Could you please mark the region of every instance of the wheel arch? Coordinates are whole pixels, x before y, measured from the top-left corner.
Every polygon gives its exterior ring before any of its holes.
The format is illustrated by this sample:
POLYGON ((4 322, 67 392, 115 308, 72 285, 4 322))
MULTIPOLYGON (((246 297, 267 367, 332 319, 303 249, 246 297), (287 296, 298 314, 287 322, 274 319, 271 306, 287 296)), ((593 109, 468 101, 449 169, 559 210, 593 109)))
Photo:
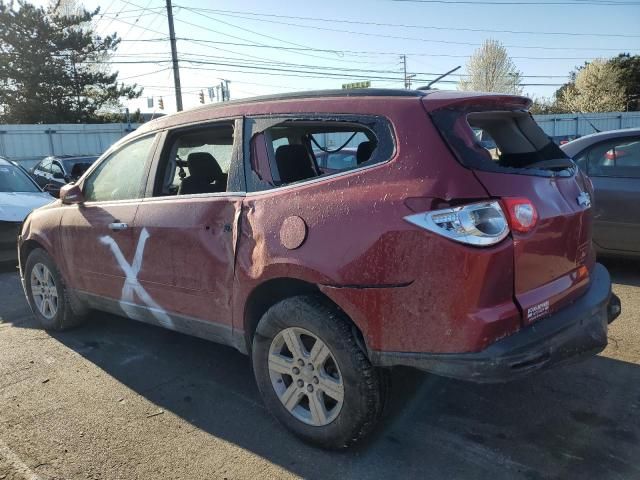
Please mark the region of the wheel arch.
MULTIPOLYGON (((267 280, 255 287, 248 296, 245 304, 243 321, 245 346, 249 355, 257 325, 267 310, 277 303, 288 298, 301 295, 312 295, 317 296, 334 305, 344 312, 344 310, 320 289, 318 285, 304 280, 288 277, 280 277, 267 280)), ((351 324, 355 336, 365 354, 368 352, 362 331, 345 311, 345 316, 346 316, 351 324)))
POLYGON ((50 256, 50 253, 44 244, 40 241, 36 239, 27 239, 21 244, 19 252, 19 258, 20 264, 23 268, 30 253, 34 250, 39 248, 47 252, 50 256))

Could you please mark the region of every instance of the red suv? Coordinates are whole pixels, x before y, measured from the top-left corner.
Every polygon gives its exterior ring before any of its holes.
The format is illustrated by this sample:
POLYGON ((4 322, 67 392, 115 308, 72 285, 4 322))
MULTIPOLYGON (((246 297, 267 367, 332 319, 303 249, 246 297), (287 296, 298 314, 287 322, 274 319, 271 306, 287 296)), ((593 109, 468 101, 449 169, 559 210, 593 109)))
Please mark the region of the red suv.
POLYGON ((530 101, 524 97, 488 94, 370 89, 297 94, 212 105, 158 119, 143 126, 110 148, 75 184, 63 187, 58 201, 29 215, 18 238, 22 281, 32 311, 46 329, 60 330, 78 324, 90 309, 99 309, 229 345, 252 357, 256 380, 268 408, 285 426, 307 441, 330 448, 346 447, 366 434, 381 416, 388 366, 405 365, 446 376, 480 382, 506 381, 561 362, 601 351, 607 343, 607 324, 621 312, 606 269, 595 261, 591 240, 591 183, 542 131, 527 112, 530 101), (319 166, 314 151, 336 152, 356 149, 356 161, 328 171, 319 166), (494 141, 493 156, 480 144, 478 131, 494 141))

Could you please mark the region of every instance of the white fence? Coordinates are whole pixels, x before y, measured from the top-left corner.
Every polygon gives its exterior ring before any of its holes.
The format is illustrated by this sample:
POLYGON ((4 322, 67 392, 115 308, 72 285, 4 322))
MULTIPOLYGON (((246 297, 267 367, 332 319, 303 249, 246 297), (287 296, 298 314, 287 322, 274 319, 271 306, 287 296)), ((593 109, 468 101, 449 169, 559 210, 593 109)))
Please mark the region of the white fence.
POLYGON ((137 124, 128 124, 50 124, 0 125, 0 155, 24 163, 26 167, 45 156, 54 155, 98 155, 104 152, 110 145, 137 128, 137 124))
MULTIPOLYGON (((138 124, 128 124, 66 124, 0 125, 0 156, 23 162, 26 166, 30 166, 47 155, 99 155, 115 142, 137 128, 138 124)), ((623 128, 640 127, 640 112, 614 112, 582 115, 570 114, 534 115, 537 121, 548 135, 553 137, 564 136, 581 136, 595 132, 592 125, 602 131, 623 128)))
POLYGON ((640 112, 613 112, 609 113, 565 114, 539 115, 533 115, 537 122, 542 127, 546 134, 552 137, 567 136, 576 137, 595 133, 594 126, 601 131, 629 128, 640 128, 640 112))

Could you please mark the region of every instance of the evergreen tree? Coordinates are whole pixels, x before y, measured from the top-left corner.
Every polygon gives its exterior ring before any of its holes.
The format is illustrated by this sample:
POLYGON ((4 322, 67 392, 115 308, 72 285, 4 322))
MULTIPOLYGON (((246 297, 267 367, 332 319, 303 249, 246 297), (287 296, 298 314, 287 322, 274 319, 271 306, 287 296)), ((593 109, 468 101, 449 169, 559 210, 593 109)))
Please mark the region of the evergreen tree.
POLYGON ((90 21, 100 11, 89 12, 81 8, 77 13, 71 12, 57 13, 55 6, 44 9, 20 0, 16 3, 0 0, 0 121, 4 123, 58 123, 101 122, 100 110, 119 107, 121 98, 131 99, 139 97, 143 91, 135 85, 125 85, 117 82, 118 72, 111 73, 106 68, 96 68, 117 49, 120 40, 116 34, 100 37, 91 29, 90 21))

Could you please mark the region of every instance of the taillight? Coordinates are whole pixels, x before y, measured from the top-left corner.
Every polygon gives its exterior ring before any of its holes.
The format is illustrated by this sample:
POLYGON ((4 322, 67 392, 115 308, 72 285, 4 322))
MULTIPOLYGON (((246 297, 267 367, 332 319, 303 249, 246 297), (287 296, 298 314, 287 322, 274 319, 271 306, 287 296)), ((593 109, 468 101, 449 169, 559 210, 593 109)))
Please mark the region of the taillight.
POLYGON ((531 201, 525 198, 512 198, 508 197, 501 200, 505 206, 511 230, 520 233, 527 233, 535 228, 538 218, 537 210, 531 201))
POLYGON ((403 218, 409 222, 430 231, 462 243, 479 246, 493 245, 504 239, 509 234, 509 228, 507 220, 499 201, 488 201, 411 215, 403 218))

